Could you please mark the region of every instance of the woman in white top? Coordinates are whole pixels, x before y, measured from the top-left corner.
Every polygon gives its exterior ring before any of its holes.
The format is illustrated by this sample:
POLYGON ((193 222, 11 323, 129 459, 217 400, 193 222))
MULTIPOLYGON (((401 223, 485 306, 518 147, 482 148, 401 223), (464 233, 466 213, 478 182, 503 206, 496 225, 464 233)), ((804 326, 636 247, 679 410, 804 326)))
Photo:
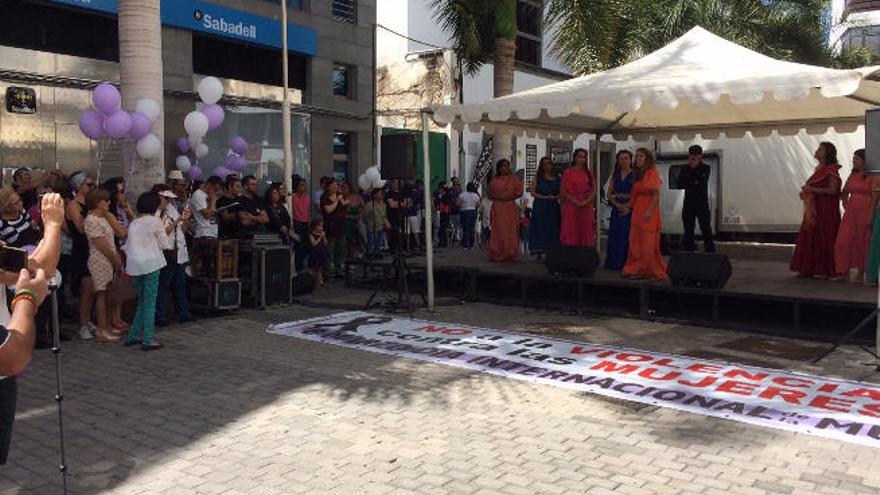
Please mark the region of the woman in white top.
POLYGON ((463 234, 462 239, 462 245, 465 250, 473 250, 475 239, 475 226, 477 218, 477 208, 480 202, 480 198, 475 183, 469 183, 466 188, 465 192, 460 193, 455 202, 460 214, 460 220, 463 234))
POLYGON ((163 345, 153 340, 160 270, 167 264, 162 249, 168 243, 165 224, 157 214, 161 204, 160 195, 149 191, 138 198, 136 206, 138 216, 129 227, 126 246, 127 262, 126 272, 132 276, 132 283, 138 294, 138 304, 132 327, 125 340, 125 346, 140 344, 142 351, 160 350, 163 345), (137 339, 142 330, 143 334, 142 339, 137 339))

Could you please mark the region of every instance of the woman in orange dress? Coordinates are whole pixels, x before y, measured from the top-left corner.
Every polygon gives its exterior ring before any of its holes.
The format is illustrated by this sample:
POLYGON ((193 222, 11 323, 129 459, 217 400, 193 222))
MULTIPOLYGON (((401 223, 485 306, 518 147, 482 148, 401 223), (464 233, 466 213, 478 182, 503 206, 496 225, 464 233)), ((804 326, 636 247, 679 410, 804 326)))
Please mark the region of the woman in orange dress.
POLYGON ((632 211, 629 252, 626 264, 623 269, 623 277, 638 279, 668 279, 667 266, 661 256, 660 245, 661 218, 659 201, 661 181, 653 153, 645 148, 638 148, 635 157, 636 180, 632 187, 631 194, 632 211))
POLYGON ((595 220, 593 204, 596 190, 594 177, 588 167, 588 154, 586 150, 580 148, 574 151, 574 159, 572 165, 564 171, 560 190, 561 204, 561 221, 560 244, 564 246, 595 246, 595 220))
POLYGON ((512 172, 510 162, 506 159, 500 159, 496 166, 497 175, 490 181, 488 197, 492 200, 491 215, 491 233, 489 248, 489 261, 517 261, 519 257, 519 209, 515 201, 522 196, 524 191, 523 183, 512 172))

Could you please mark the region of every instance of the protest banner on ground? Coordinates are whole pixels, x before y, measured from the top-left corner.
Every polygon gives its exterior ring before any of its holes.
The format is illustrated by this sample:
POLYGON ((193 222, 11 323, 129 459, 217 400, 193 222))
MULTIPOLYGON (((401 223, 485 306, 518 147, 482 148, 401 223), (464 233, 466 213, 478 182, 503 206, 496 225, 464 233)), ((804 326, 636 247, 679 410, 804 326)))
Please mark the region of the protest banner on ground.
POLYGON ((579 390, 606 396, 764 426, 831 438, 880 448, 880 386, 871 384, 645 351, 480 328, 461 324, 442 323, 352 311, 323 317, 269 326, 270 333, 358 349, 456 366, 507 377, 579 390))

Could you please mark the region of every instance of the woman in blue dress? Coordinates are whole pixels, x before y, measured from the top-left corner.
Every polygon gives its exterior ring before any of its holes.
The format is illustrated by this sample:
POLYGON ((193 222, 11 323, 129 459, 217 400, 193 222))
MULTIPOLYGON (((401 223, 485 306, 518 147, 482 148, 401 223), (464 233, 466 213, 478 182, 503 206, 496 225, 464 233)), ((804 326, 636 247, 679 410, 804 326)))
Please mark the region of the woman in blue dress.
POLYGON ((537 172, 530 188, 530 193, 534 199, 532 207, 531 218, 529 229, 529 244, 531 253, 538 254, 540 258, 548 248, 559 245, 560 225, 560 209, 558 200, 560 189, 560 180, 553 170, 553 162, 549 157, 545 157, 540 160, 537 172))
POLYGON ((610 183, 608 194, 609 202, 612 208, 610 220, 605 268, 611 270, 621 270, 626 263, 628 254, 631 220, 632 215, 630 194, 635 177, 632 171, 632 164, 633 154, 627 150, 622 150, 617 153, 615 167, 610 183))

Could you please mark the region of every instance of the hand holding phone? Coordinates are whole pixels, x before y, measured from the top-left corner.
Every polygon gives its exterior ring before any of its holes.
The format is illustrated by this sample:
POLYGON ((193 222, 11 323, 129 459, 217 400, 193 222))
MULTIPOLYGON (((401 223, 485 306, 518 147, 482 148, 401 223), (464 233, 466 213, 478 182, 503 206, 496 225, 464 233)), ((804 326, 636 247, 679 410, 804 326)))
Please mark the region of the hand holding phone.
POLYGON ((26 250, 7 246, 0 246, 0 268, 6 272, 17 273, 24 269, 26 269, 28 264, 28 254, 26 250))

